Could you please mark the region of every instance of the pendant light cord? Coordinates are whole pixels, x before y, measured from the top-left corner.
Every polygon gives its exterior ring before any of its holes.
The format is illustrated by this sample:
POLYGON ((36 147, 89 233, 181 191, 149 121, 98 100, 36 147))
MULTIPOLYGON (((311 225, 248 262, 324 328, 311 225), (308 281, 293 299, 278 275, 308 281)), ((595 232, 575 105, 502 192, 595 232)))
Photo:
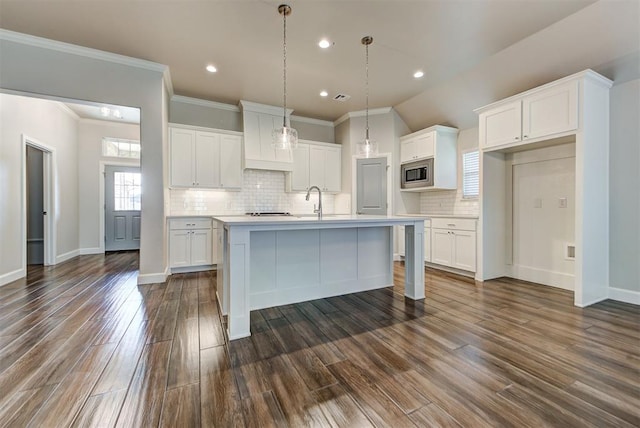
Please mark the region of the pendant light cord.
POLYGON ((369 43, 365 44, 366 52, 366 64, 365 68, 366 74, 366 131, 366 139, 365 144, 369 144, 369 43))
POLYGON ((286 52, 287 54, 286 43, 286 18, 287 14, 286 10, 283 14, 283 75, 283 81, 284 85, 283 96, 283 128, 286 127, 286 114, 287 108, 286 110, 287 100, 287 57, 286 52))

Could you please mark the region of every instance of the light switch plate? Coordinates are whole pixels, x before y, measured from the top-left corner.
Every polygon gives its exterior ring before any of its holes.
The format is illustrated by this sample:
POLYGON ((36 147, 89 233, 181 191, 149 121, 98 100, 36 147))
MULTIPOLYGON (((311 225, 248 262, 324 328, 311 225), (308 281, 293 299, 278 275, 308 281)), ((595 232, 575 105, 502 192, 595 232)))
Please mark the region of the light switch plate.
POLYGON ((540 198, 534 198, 533 203, 533 208, 542 208, 542 199, 540 198))
POLYGON ((558 207, 561 208, 567 208, 567 198, 565 197, 561 198, 559 198, 558 203, 558 207))

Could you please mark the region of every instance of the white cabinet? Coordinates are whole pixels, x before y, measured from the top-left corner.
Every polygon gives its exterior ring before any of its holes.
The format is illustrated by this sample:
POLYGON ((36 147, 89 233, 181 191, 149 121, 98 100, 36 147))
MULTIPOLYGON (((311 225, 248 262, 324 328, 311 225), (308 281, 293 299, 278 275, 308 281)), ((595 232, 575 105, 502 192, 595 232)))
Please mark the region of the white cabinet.
POLYGON ((544 139, 578 129, 578 82, 570 81, 532 92, 525 96, 512 98, 507 101, 479 110, 479 122, 480 148, 502 147, 540 139, 544 139))
POLYGON ((409 138, 401 137, 401 163, 403 163, 434 156, 434 147, 436 136, 436 130, 425 134, 417 135, 412 134, 409 138))
POLYGON ((472 272, 476 271, 476 221, 470 219, 448 218, 433 218, 431 225, 431 263, 438 264, 472 272))
POLYGON ((214 245, 213 236, 215 229, 213 228, 211 219, 196 218, 169 219, 169 260, 171 268, 181 268, 186 267, 212 265, 217 258, 217 246, 214 245))
MULTIPOLYGON (((425 226, 424 231, 424 261, 427 262, 431 262, 432 260, 431 236, 431 227, 427 227, 425 226)), ((425 224, 426 225, 428 221, 426 220, 425 219, 425 224)))
MULTIPOLYGON (((241 100, 243 122, 244 140, 244 168, 273 170, 286 171, 291 171, 293 167, 293 158, 291 150, 287 150, 275 149, 272 144, 273 138, 273 131, 283 126, 283 112, 281 107, 267 106, 241 100)), ((287 123, 289 126, 289 118, 290 110, 287 113, 287 123)))
MULTIPOLYGON (((457 189, 457 167, 458 163, 457 144, 458 129, 454 128, 436 125, 400 138, 401 164, 416 162, 422 159, 433 158, 433 186, 403 189, 401 191, 414 192, 422 192, 431 190, 452 189, 457 189)), ((407 165, 408 169, 413 165, 407 165)), ((401 174, 404 173, 401 167, 401 174)))
POLYGON ((341 146, 335 144, 308 141, 298 144, 298 148, 293 150, 293 170, 287 174, 287 191, 307 191, 310 186, 318 186, 323 192, 337 193, 341 191, 341 146))
POLYGON ((202 131, 191 129, 171 127, 170 132, 170 187, 240 189, 242 185, 241 146, 242 138, 238 135, 202 131))

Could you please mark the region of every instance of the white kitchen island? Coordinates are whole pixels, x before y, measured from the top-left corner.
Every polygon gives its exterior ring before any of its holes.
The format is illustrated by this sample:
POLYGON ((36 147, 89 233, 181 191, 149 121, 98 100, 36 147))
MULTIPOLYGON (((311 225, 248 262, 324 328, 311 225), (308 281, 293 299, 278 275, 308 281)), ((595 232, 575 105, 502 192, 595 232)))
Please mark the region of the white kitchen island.
POLYGON ((415 300, 424 298, 424 266, 423 262, 424 234, 424 219, 415 216, 324 216, 321 221, 314 217, 255 217, 243 216, 213 217, 224 230, 222 242, 223 260, 222 269, 218 268, 218 297, 223 313, 228 316, 227 331, 229 340, 250 336, 250 311, 276 306, 391 286, 393 285, 393 226, 405 225, 405 296, 415 300))

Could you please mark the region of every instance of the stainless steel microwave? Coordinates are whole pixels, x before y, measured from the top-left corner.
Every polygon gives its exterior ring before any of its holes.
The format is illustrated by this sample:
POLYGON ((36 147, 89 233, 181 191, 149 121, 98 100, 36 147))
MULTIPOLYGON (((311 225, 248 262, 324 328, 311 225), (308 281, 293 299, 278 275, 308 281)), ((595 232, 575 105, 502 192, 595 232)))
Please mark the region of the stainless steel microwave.
POLYGON ((401 165, 401 189, 407 189, 429 187, 434 185, 434 158, 429 158, 423 160, 407 163, 401 165))

